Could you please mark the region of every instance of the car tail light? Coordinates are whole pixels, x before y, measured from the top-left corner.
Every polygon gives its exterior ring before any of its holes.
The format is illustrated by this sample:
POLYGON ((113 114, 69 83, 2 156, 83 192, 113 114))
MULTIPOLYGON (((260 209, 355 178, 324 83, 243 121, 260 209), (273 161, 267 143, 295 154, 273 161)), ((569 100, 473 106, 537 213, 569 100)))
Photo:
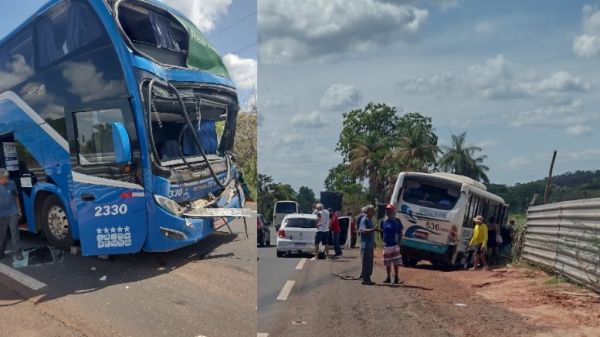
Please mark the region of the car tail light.
POLYGON ((278 237, 281 238, 285 238, 285 230, 283 229, 279 229, 278 233, 278 237))

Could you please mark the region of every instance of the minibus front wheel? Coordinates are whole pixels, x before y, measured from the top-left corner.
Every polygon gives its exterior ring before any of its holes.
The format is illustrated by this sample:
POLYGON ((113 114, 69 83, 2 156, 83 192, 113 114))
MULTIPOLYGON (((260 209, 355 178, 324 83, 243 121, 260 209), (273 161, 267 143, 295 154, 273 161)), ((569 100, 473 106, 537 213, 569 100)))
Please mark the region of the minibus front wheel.
POLYGON ((59 198, 54 195, 49 195, 45 200, 43 204, 41 217, 42 219, 42 227, 44 234, 50 245, 59 248, 67 249, 72 246, 73 242, 71 230, 65 208, 59 198))

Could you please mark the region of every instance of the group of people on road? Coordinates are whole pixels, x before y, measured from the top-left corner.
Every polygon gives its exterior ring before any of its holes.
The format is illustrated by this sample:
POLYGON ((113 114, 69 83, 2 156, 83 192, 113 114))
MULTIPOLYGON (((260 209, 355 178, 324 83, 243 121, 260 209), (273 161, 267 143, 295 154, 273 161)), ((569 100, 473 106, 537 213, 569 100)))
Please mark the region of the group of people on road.
POLYGON ((373 222, 373 217, 375 214, 375 207, 372 205, 365 206, 362 211, 357 220, 359 224, 359 230, 361 241, 361 252, 362 268, 360 277, 363 285, 373 285, 374 283, 371 278, 373 271, 373 265, 375 245, 375 233, 381 233, 383 242, 383 262, 387 272, 387 276, 383 283, 391 283, 391 271, 393 265, 394 275, 393 284, 399 284, 399 267, 401 262, 400 243, 402 236, 403 227, 401 221, 396 216, 396 210, 394 204, 388 204, 385 208, 386 214, 385 218, 381 221, 380 226, 376 227, 373 222))

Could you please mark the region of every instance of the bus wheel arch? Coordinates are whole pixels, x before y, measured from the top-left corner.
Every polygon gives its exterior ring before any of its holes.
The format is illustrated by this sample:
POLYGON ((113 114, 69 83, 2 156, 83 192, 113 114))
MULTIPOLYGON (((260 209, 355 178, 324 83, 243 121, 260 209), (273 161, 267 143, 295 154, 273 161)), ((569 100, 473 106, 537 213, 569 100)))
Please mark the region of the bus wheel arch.
POLYGON ((36 198, 36 209, 40 210, 36 218, 38 221, 37 228, 42 231, 48 242, 54 247, 66 249, 70 248, 74 242, 72 232, 72 227, 70 223, 66 208, 64 204, 58 196, 49 192, 40 192, 40 196, 36 198))

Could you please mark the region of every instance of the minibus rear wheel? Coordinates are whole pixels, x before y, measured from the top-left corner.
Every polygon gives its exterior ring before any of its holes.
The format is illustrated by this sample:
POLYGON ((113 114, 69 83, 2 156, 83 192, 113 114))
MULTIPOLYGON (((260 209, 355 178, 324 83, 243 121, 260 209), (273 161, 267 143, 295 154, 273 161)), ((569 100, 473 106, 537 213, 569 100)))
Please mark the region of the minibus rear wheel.
POLYGON ((413 259, 404 255, 402 257, 402 262, 405 267, 414 267, 417 265, 418 261, 417 259, 413 259))
POLYGON ((73 242, 71 229, 65 208, 59 198, 54 195, 49 195, 45 200, 42 207, 41 222, 43 231, 46 238, 51 245, 58 248, 68 249, 72 246, 73 242))

